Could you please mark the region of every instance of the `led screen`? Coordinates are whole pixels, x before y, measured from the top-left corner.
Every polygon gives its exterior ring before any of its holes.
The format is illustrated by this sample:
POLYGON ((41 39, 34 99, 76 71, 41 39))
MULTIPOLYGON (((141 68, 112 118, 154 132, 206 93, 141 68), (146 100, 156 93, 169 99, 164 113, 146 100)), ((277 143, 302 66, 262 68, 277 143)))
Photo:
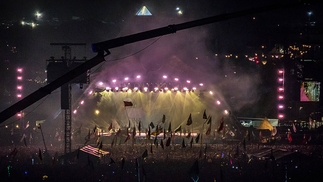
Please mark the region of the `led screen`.
POLYGON ((320 97, 320 82, 314 81, 304 81, 301 83, 300 92, 300 101, 305 102, 318 102, 320 97))

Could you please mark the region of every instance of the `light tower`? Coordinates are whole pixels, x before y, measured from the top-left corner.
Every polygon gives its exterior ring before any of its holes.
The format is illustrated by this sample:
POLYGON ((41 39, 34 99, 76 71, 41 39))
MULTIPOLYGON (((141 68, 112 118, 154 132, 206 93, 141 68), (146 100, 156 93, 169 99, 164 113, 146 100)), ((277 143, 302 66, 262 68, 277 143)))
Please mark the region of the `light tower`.
MULTIPOLYGON (((54 82, 58 78, 85 62, 86 62, 86 58, 79 60, 75 58, 72 59, 71 54, 71 46, 85 46, 85 43, 51 43, 50 45, 58 46, 62 46, 62 50, 64 51, 64 56, 60 59, 54 59, 54 57, 47 61, 47 83, 54 82)), ((65 153, 70 153, 71 151, 72 117, 71 98, 72 100, 71 91, 71 84, 76 83, 80 84, 80 88, 83 88, 83 84, 89 84, 89 70, 69 82, 61 86, 61 109, 65 109, 65 133, 64 137, 65 141, 65 153)))

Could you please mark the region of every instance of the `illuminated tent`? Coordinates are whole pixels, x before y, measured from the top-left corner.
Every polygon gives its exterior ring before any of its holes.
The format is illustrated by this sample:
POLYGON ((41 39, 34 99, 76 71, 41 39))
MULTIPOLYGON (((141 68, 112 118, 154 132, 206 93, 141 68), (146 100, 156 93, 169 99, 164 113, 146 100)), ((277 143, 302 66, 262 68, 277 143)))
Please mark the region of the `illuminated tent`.
POLYGON ((261 124, 259 125, 257 129, 260 130, 268 130, 272 131, 273 129, 273 127, 266 117, 265 117, 261 124))

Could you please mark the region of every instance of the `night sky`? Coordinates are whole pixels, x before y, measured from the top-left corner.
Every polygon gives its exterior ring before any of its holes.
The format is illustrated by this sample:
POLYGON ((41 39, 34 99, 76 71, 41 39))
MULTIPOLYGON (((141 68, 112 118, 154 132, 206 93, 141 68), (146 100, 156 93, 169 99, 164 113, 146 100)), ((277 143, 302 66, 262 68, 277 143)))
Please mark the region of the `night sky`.
MULTIPOLYGON (((46 73, 46 61, 52 56, 59 58, 64 55, 60 46, 51 46, 50 43, 86 43, 86 46, 72 47, 72 57, 89 59, 97 55, 91 51, 91 44, 152 29, 207 17, 276 3, 281 1, 253 1, 249 0, 239 1, 216 1, 212 0, 198 1, 133 1, 129 0, 123 1, 49 1, 0 1, 0 23, 0 83, 2 87, 0 93, 0 111, 16 102, 16 68, 21 66, 24 70, 24 96, 45 85, 46 73), (149 17, 139 17, 134 14, 144 5, 149 9, 153 16, 149 17), (177 6, 183 11, 183 15, 178 15, 176 10, 177 6), (39 12, 42 16, 37 16, 35 12, 39 12)), ((175 56, 185 65, 199 71, 195 76, 203 74, 203 79, 208 79, 209 84, 215 84, 222 98, 232 110, 249 109, 253 107, 255 103, 264 102, 259 93, 271 91, 265 79, 270 79, 260 73, 267 73, 265 68, 242 59, 234 62, 229 62, 214 57, 215 54, 229 54, 238 55, 252 54, 264 44, 268 53, 276 43, 291 44, 301 40, 298 36, 300 29, 309 21, 315 21, 316 26, 322 26, 323 11, 317 11, 322 9, 322 4, 314 6, 306 6, 257 14, 253 16, 247 16, 181 31, 175 34, 163 36, 160 40, 153 39, 113 49, 106 60, 118 60, 118 64, 107 61, 97 69, 93 69, 93 84, 100 79, 104 78, 109 66, 117 67, 124 59, 124 64, 119 67, 124 68, 128 65, 127 69, 140 64, 147 70, 156 70, 166 64, 159 62, 175 56), (230 75, 229 73, 237 72, 241 74, 239 78, 233 78, 231 82, 223 81, 224 75, 230 75), (234 104, 228 100, 228 97, 237 99, 234 104), (241 95, 234 93, 235 89, 240 90, 241 95), (196 57, 201 58, 196 64, 196 57), (259 97, 254 99, 251 95, 255 95, 259 97), (254 101, 247 104, 246 100, 254 101), (313 12, 310 16, 307 12, 313 12), (151 44, 148 49, 144 48, 151 44)), ((38 117, 54 118, 58 116, 48 116, 54 110, 40 111, 34 107, 26 108, 38 117)), ((48 98, 44 103, 53 103, 60 110, 55 98, 48 98)), ((75 97, 83 95, 86 89, 74 91, 75 97)), ((273 69, 271 64, 267 65, 267 71, 273 69)), ((271 113, 270 108, 261 115, 271 113)), ((170 62, 164 61, 172 65, 174 61, 170 62)), ((250 114, 256 114, 256 110, 250 114)), ((189 71, 184 69, 184 73, 189 71)))

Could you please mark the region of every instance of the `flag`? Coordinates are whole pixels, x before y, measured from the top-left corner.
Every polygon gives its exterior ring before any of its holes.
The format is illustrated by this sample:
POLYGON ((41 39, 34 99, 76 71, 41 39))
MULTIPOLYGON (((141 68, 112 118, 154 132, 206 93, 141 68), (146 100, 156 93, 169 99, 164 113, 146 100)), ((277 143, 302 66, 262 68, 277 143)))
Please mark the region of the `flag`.
POLYGON ((130 135, 128 134, 124 142, 125 144, 129 139, 130 141, 130 135))
POLYGON ((168 132, 172 132, 171 127, 171 122, 169 123, 168 132))
POLYGON ((211 131, 211 124, 209 124, 209 126, 206 132, 206 135, 210 135, 211 131))
POLYGON ((108 130, 109 132, 112 128, 112 121, 109 126, 108 130))
POLYGON ((192 117, 190 113, 188 120, 187 119, 187 124, 185 125, 189 125, 188 126, 192 124, 192 117))
POLYGON ((93 130, 94 135, 96 132, 97 126, 95 124, 95 128, 94 126, 93 130))
POLYGON ((150 124, 151 129, 152 127, 152 130, 155 126, 152 121, 150 124))
POLYGON ((174 133, 175 132, 176 133, 177 132, 181 132, 181 125, 179 128, 175 129, 174 133))
POLYGON ((211 124, 212 120, 212 118, 213 117, 209 116, 207 122, 207 124, 211 124))
POLYGON ((28 120, 25 128, 26 130, 29 126, 29 122, 28 120))
POLYGON ((165 115, 163 115, 162 122, 163 123, 165 123, 166 119, 165 115))
POLYGON ((182 148, 185 148, 185 146, 186 148, 184 139, 183 137, 182 144, 182 148))
POLYGON ((115 162, 110 156, 110 160, 109 164, 115 164, 115 162))
POLYGON ((292 125, 294 133, 296 133, 297 130, 295 124, 293 122, 293 127, 292 125))
POLYGON ((188 172, 190 176, 190 177, 194 178, 197 177, 198 179, 199 174, 199 170, 198 161, 197 159, 189 170, 189 172, 188 172))
POLYGON ((222 117, 220 121, 220 124, 217 130, 217 132, 219 132, 223 130, 224 124, 224 118, 222 117))
POLYGON ((27 148, 26 137, 23 138, 24 144, 27 148))
POLYGON ((126 107, 129 106, 133 106, 133 103, 130 101, 123 101, 124 103, 125 108, 126 107))
POLYGON ((190 131, 186 137, 188 140, 191 136, 191 133, 190 131))
POLYGON ((121 169, 123 169, 124 168, 125 160, 123 156, 121 163, 121 169))
POLYGON ((166 131, 164 127, 163 132, 163 139, 166 139, 166 131))
POLYGON ((147 148, 142 155, 143 160, 144 159, 148 157, 148 153, 147 148))
POLYGON ((200 134, 197 134, 199 135, 195 138, 195 142, 198 143, 199 142, 200 134))
POLYGON ((40 147, 39 150, 38 155, 40 160, 42 161, 42 153, 40 147))
POLYGON ((164 146, 162 138, 160 144, 162 148, 163 150, 164 148, 164 146))
POLYGON ((203 117, 203 119, 207 119, 206 110, 204 110, 203 117))
POLYGON ((134 125, 133 132, 132 136, 133 134, 133 139, 136 135, 136 129, 134 125))
POLYGON ((169 137, 166 142, 166 147, 170 146, 171 138, 172 137, 169 137))
POLYGON ((151 134, 150 127, 148 125, 148 130, 147 139, 150 139, 151 134))
POLYGON ((292 141, 292 137, 291 133, 288 133, 287 136, 287 138, 290 144, 292 141))

